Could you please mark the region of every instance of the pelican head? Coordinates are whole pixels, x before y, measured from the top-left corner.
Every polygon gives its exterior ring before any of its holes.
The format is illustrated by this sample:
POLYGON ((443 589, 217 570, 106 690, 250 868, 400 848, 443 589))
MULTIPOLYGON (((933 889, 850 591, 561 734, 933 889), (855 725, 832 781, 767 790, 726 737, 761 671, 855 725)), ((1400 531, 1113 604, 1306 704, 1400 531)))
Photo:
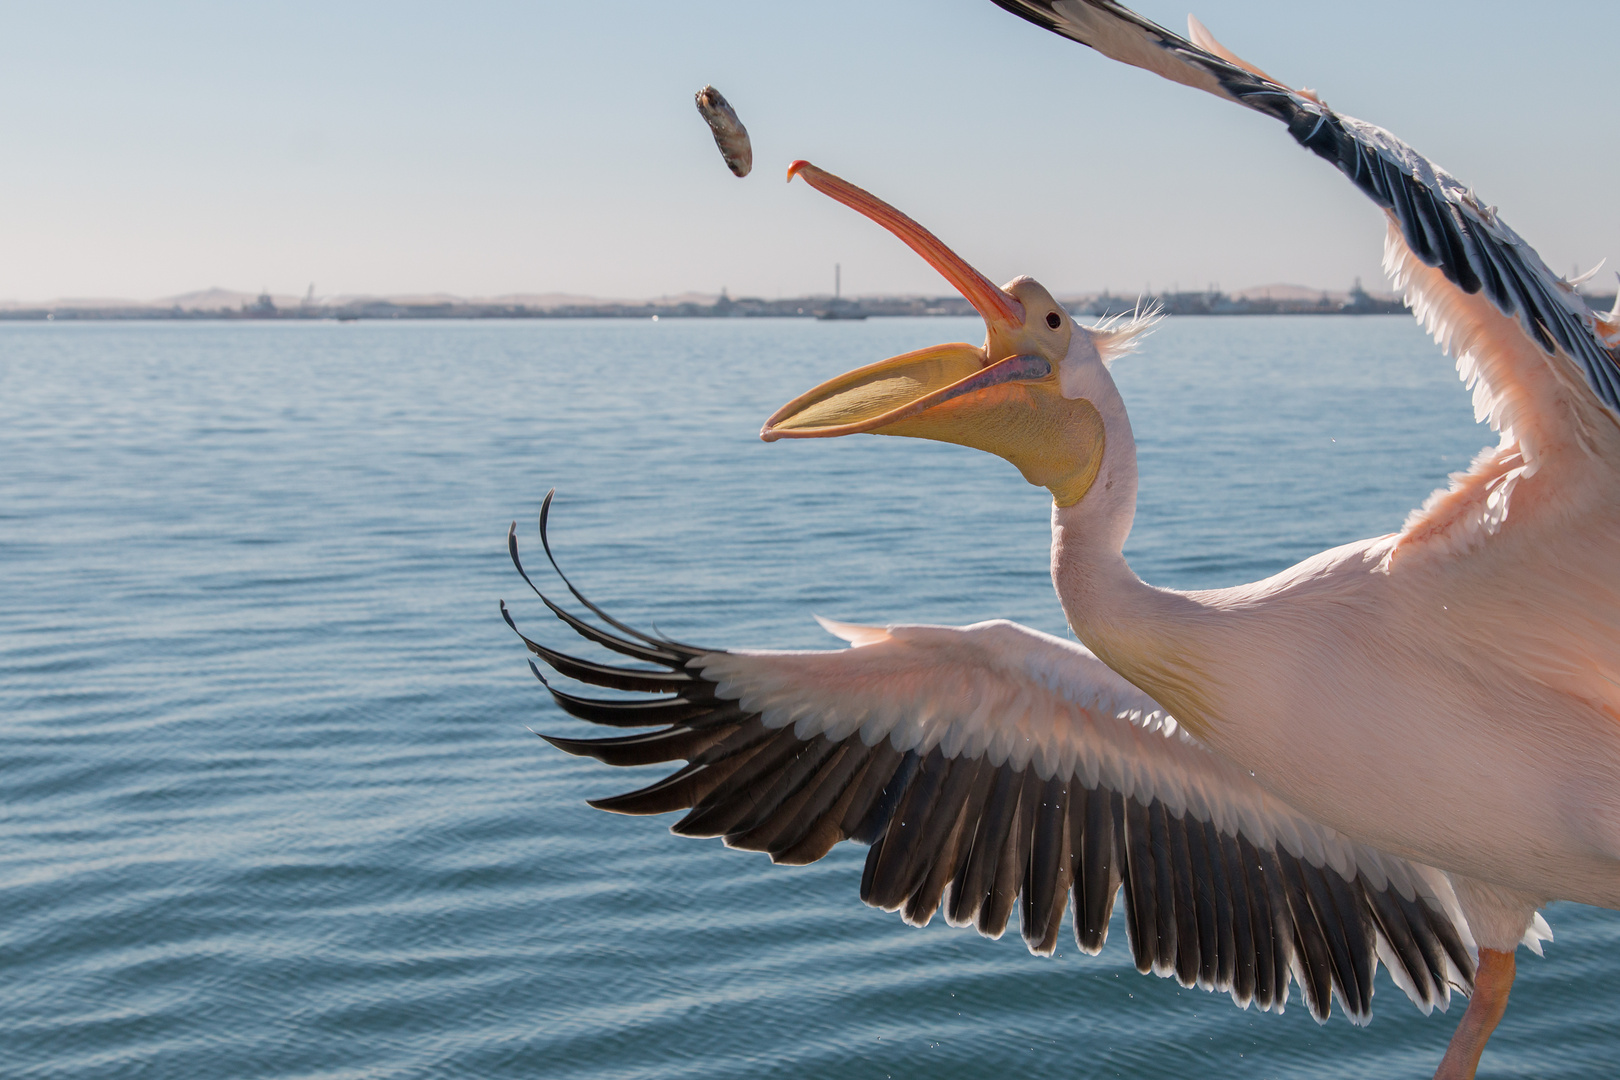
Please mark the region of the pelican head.
POLYGON ((986 324, 985 344, 948 343, 896 356, 837 376, 787 403, 764 423, 761 439, 821 438, 860 433, 912 436, 970 446, 996 454, 1014 464, 1029 483, 1048 488, 1058 506, 1069 506, 1083 498, 1098 473, 1104 450, 1104 423, 1092 401, 1063 389, 1091 383, 1076 370, 1103 363, 1091 331, 1077 326, 1043 286, 1024 276, 998 288, 915 221, 864 190, 801 159, 787 172, 886 227, 939 271, 977 310, 986 324))

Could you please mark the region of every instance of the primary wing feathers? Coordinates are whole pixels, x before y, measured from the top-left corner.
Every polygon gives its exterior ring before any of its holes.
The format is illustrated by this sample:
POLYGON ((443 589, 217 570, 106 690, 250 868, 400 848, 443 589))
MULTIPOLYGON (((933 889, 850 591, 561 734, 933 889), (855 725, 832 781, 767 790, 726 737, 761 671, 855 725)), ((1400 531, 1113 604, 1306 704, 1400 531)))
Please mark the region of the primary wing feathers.
POLYGON ((559 619, 586 639, 650 665, 633 667, 583 660, 522 638, 543 662, 579 681, 644 696, 582 697, 547 686, 565 712, 608 727, 663 725, 659 730, 597 739, 546 737, 555 747, 618 766, 682 761, 686 766, 647 787, 591 804, 628 815, 686 811, 672 831, 767 853, 777 863, 810 863, 847 838, 870 845, 860 887, 861 899, 922 926, 941 910, 948 922, 999 937, 1016 911, 1023 938, 1033 953, 1052 953, 1072 899, 1074 940, 1086 953, 1100 951, 1120 888, 1135 965, 1280 1012, 1296 980, 1313 1015, 1325 1020, 1333 996, 1358 1023, 1370 1015, 1373 974, 1380 960, 1420 1008, 1446 1007, 1451 987, 1472 985, 1467 932, 1443 874, 1357 846, 1286 807, 1181 730, 1154 703, 1074 644, 1001 621, 969 627, 832 628, 864 644, 832 653, 708 652, 623 628, 624 638, 568 615, 547 600, 559 619))
MULTIPOLYGON (((1441 287, 1486 296, 1497 311, 1513 319, 1539 355, 1515 358, 1523 364, 1572 363, 1592 395, 1614 416, 1620 415, 1620 362, 1613 347, 1616 326, 1601 321, 1571 285, 1549 270, 1534 250, 1460 182, 1387 131, 1328 109, 1312 92, 1291 90, 1233 56, 1201 31, 1197 34, 1222 55, 1172 33, 1111 0, 993 0, 998 6, 1113 58, 1233 101, 1282 121, 1298 143, 1333 164, 1391 217, 1401 248, 1424 266, 1436 268, 1444 282, 1418 280, 1409 273, 1401 284, 1414 308, 1435 304, 1441 287)), ((1450 338, 1452 326, 1430 322, 1437 337, 1450 338)), ((1463 371, 1489 380, 1512 374, 1463 371)), ((1390 258, 1392 273, 1403 259, 1398 250, 1390 258)))

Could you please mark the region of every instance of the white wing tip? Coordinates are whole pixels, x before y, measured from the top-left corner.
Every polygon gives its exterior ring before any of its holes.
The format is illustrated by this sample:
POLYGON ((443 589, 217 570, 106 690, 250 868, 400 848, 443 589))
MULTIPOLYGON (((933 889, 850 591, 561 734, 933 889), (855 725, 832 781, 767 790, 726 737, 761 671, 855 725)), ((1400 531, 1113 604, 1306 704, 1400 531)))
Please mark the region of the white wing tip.
POLYGON ((1572 287, 1577 287, 1589 281, 1599 273, 1607 261, 1606 256, 1589 270, 1565 279, 1565 283, 1572 287))
POLYGON ((1534 913, 1532 920, 1523 937, 1521 944, 1539 956, 1543 955, 1542 941, 1553 941, 1553 932, 1539 911, 1534 913))
POLYGON ((820 626, 830 634, 843 640, 856 647, 879 643, 890 639, 890 635, 888 629, 842 622, 815 615, 813 616, 820 626))
POLYGON ((1207 51, 1213 52, 1216 51, 1209 46, 1213 43, 1218 44, 1206 27, 1194 14, 1188 13, 1187 17, 1188 31, 1188 37, 1197 46, 1207 51))

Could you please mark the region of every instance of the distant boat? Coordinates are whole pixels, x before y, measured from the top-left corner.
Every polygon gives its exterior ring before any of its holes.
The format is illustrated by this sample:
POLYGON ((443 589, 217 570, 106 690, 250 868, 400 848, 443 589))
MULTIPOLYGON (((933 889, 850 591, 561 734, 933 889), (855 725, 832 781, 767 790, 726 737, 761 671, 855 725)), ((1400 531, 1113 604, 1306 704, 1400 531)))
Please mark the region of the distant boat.
POLYGON ((827 309, 816 312, 816 319, 822 321, 865 320, 869 315, 860 309, 858 304, 848 305, 841 299, 841 264, 835 264, 835 294, 827 309))

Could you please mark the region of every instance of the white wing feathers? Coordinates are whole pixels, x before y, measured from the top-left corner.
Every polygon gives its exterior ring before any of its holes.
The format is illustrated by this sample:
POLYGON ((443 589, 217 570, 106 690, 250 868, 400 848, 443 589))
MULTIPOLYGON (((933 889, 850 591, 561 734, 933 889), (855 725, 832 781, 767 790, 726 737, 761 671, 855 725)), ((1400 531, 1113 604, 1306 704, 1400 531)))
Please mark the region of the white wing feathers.
POLYGON ((1268 795, 1248 776, 1187 735, 1152 701, 1077 645, 1003 621, 964 627, 827 627, 858 645, 833 652, 739 652, 704 649, 639 633, 574 595, 615 632, 609 632, 545 600, 555 616, 587 639, 641 663, 626 667, 572 657, 524 637, 532 652, 568 678, 642 696, 585 697, 548 685, 565 712, 600 725, 661 729, 602 739, 546 737, 562 750, 621 766, 685 760, 686 766, 637 792, 591 801, 600 808, 633 815, 687 810, 672 832, 718 838, 791 865, 815 861, 845 838, 870 845, 860 891, 862 899, 922 926, 935 914, 999 937, 1016 908, 1023 937, 1033 952, 1052 953, 1071 901, 1076 944, 1086 952, 1100 951, 1119 895, 1137 968, 1230 994, 1238 1002, 1281 1011, 1295 982, 1314 1016, 1325 1020, 1334 997, 1356 1023, 1370 1017, 1373 977, 1380 961, 1420 1007, 1447 1006, 1451 986, 1471 986, 1473 943, 1448 881, 1440 872, 1354 844, 1268 795))
MULTIPOLYGON (((1145 694, 1111 670, 1082 646, 1000 619, 964 627, 925 626, 857 627, 833 622, 828 630, 860 646, 837 652, 728 651, 706 654, 690 664, 716 684, 716 696, 734 701, 773 730, 792 725, 797 738, 842 740, 856 734, 869 747, 887 738, 897 751, 983 759, 996 768, 1032 769, 1041 781, 1067 776, 1148 804, 1158 798, 1173 815, 1189 814, 1261 846, 1281 845, 1289 853, 1353 878, 1359 869, 1382 889, 1389 873, 1376 854, 1294 811, 1263 791, 1246 773, 1208 751, 1145 694)), ((1402 863, 1395 873, 1398 887, 1409 896, 1418 886, 1402 863)))

